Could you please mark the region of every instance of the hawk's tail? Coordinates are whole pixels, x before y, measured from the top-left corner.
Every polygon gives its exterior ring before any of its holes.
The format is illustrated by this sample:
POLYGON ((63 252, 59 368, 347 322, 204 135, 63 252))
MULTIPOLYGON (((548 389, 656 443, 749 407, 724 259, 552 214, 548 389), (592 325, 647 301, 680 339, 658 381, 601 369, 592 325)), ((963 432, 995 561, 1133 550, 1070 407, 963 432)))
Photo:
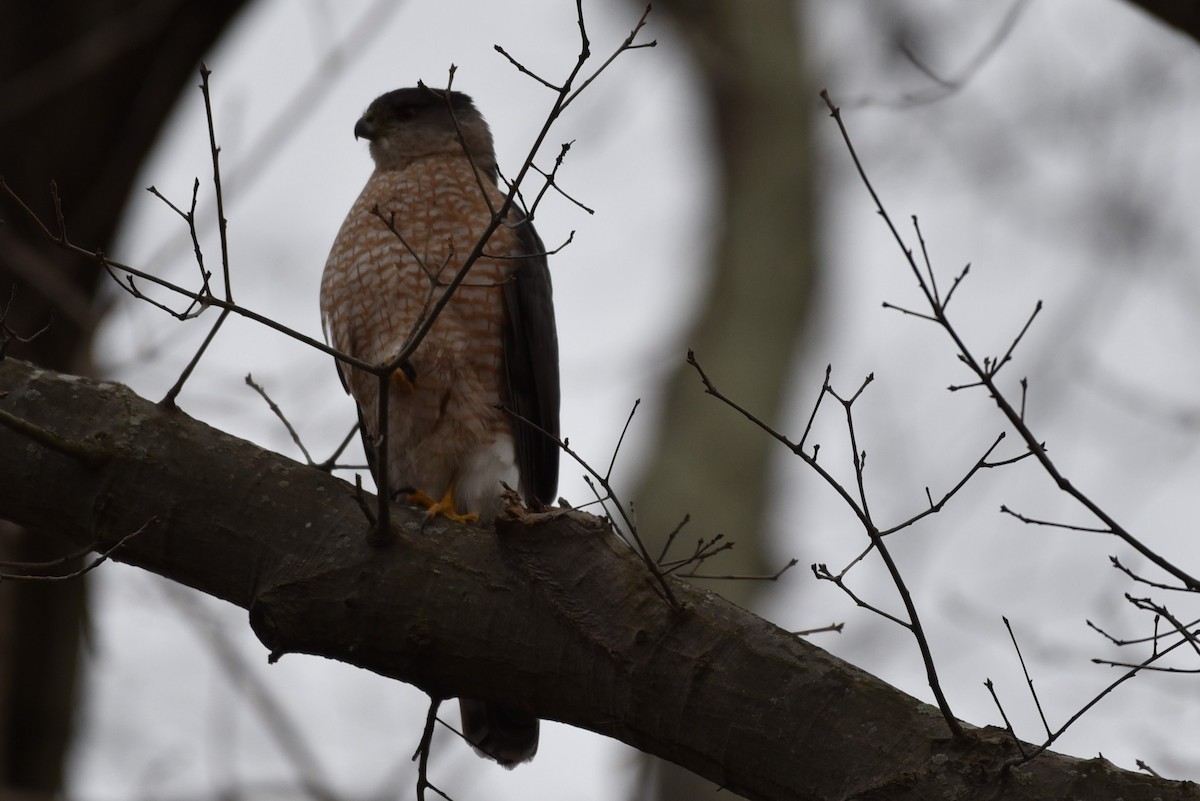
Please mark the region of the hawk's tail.
POLYGON ((536 717, 504 708, 491 703, 473 699, 460 699, 460 706, 463 734, 479 755, 492 759, 506 769, 510 769, 533 758, 537 751, 539 735, 539 721, 536 717))

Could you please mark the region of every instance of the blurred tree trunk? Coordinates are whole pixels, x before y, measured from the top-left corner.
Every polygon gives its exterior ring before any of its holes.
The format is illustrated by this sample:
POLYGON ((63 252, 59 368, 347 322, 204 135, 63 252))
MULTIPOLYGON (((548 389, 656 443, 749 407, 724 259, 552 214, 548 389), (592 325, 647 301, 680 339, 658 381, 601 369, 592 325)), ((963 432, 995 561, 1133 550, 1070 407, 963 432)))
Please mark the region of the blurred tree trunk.
MULTIPOLYGON (((0 31, 0 173, 46 220, 55 218, 49 188, 55 182, 75 240, 107 251, 113 239, 138 169, 199 60, 247 0, 214 0, 202 4, 171 0, 68 0, 47 3, 7 1, 0 31)), ((77 699, 79 643, 85 617, 86 587, 82 580, 55 584, 0 583, 0 794, 50 798, 60 792, 77 699)), ((0 200, 0 317, 16 335, 27 336, 50 324, 45 332, 29 342, 10 341, 6 353, 55 369, 88 374, 91 337, 100 314, 94 301, 101 272, 94 264, 49 247, 5 197, 0 200)), ((0 560, 41 561, 60 557, 71 548, 0 521, 0 560)))
MULTIPOLYGON (((718 179, 720 233, 712 259, 712 279, 687 344, 713 379, 768 421, 777 419, 808 317, 816 260, 810 117, 816 101, 805 72, 800 9, 792 0, 669 0, 663 4, 689 48, 709 102, 718 179)), ((719 573, 761 574, 778 568, 764 563, 762 532, 769 496, 772 443, 726 407, 703 395, 699 379, 680 357, 680 366, 670 379, 656 446, 637 495, 638 528, 655 553, 686 512, 692 517, 679 542, 736 533, 737 547, 719 557, 719 573)), ((661 801, 718 798, 716 785, 670 763, 651 758, 646 776, 661 801)), ((756 582, 723 582, 713 588, 742 607, 752 608, 756 582)), ((645 798, 647 787, 634 792, 645 798)))
POLYGON ((1131 5, 1140 8, 1147 13, 1157 18, 1166 25, 1173 27, 1182 33, 1200 41, 1200 4, 1190 0, 1130 0, 1131 5))

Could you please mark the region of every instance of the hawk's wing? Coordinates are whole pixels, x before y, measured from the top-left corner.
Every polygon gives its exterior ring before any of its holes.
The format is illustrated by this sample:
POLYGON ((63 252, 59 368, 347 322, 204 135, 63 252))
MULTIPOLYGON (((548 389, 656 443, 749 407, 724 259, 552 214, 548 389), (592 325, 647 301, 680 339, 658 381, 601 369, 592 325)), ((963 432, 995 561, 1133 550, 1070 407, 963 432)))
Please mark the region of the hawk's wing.
MULTIPOLYGON (((373 479, 377 479, 375 460, 376 455, 374 444, 368 432, 367 422, 362 407, 358 404, 357 399, 355 404, 359 423, 359 431, 367 463, 368 470, 373 479)), ((351 394, 348 377, 351 367, 340 361, 336 361, 336 366, 339 379, 346 393, 351 394)), ((322 328, 326 344, 339 349, 344 349, 344 344, 335 341, 328 319, 322 318, 322 328)))
POLYGON ((558 482, 559 446, 553 438, 559 438, 560 387, 557 336, 552 300, 552 287, 544 246, 530 222, 517 224, 515 230, 525 256, 519 259, 511 278, 504 283, 504 296, 507 315, 504 344, 505 364, 509 403, 517 416, 513 422, 517 463, 526 501, 536 500, 546 505, 553 503, 558 482))

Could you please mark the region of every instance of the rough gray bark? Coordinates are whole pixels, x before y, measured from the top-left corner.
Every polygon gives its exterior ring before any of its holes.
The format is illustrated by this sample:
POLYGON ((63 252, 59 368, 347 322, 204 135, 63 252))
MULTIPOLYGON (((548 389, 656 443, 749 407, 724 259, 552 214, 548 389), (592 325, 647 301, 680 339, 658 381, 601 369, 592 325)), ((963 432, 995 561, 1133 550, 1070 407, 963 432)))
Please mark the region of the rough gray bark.
POLYGON ((326 655, 415 685, 439 697, 467 694, 606 734, 687 768, 733 791, 755 799, 1076 798, 1199 799, 1200 787, 1118 770, 1102 759, 1082 760, 1050 754, 1003 775, 998 768, 1014 751, 1001 731, 975 730, 961 743, 948 739, 946 725, 931 708, 714 595, 676 584, 682 610, 666 605, 644 567, 599 519, 575 511, 509 515, 493 531, 437 523, 422 527, 419 512, 396 507, 396 542, 382 549, 367 545, 368 523, 351 487, 344 482, 143 400, 121 386, 64 376, 9 359, 0 367, 0 516, 33 527, 60 531, 78 543, 102 549, 157 519, 122 548, 117 557, 248 609, 252 627, 275 656, 293 652, 326 655))

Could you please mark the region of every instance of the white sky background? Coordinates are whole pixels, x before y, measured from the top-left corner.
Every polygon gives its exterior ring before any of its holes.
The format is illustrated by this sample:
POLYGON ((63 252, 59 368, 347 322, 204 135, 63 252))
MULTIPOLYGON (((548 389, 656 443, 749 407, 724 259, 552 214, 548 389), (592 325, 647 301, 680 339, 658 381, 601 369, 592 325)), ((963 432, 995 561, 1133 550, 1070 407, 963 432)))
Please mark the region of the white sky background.
MULTIPOLYGON (((1007 370, 1010 383, 1030 375, 1030 419, 1066 473, 1142 538, 1195 573, 1194 514, 1198 390, 1196 232, 1200 140, 1195 136, 1200 49, 1116 1, 1050 0, 1029 3, 1009 38, 961 90, 936 103, 893 107, 906 94, 937 89, 865 23, 882 4, 825 0, 810 3, 817 78, 842 105, 860 153, 897 224, 918 213, 943 285, 968 261, 973 269, 951 308, 982 355, 1001 353, 1040 297, 1047 306, 1007 370)), ((237 301, 319 338, 316 290, 328 245, 370 170, 365 145, 352 137, 353 122, 375 95, 418 80, 442 86, 449 63, 458 64, 455 87, 472 94, 495 132, 502 169, 519 166, 552 98, 492 50, 497 42, 544 76, 565 76, 578 47, 572 2, 406 2, 363 43, 347 48, 327 90, 263 138, 327 55, 344 41, 368 3, 259 1, 210 58, 237 301)), ((295 772, 236 681, 214 656, 206 631, 230 638, 249 672, 278 700, 319 764, 313 772, 346 797, 409 797, 413 781, 407 763, 423 722, 423 694, 343 665, 295 655, 269 667, 240 610, 178 591, 130 567, 100 569, 84 732, 71 774, 78 799, 211 797, 217 790, 293 783, 295 772)), ((624 55, 552 133, 540 163, 548 164, 562 141, 576 140, 559 181, 597 215, 555 199, 539 210, 538 229, 551 248, 575 230, 575 242, 552 260, 563 363, 563 429, 578 450, 604 463, 634 398, 649 399, 632 430, 628 472, 653 421, 657 382, 683 358, 683 331, 704 269, 713 183, 706 166, 705 114, 670 27, 653 17, 646 35, 660 46, 624 55)), ((1110 552, 1143 567, 1113 540, 1028 527, 995 513, 1002 502, 1036 517, 1090 522, 1028 464, 980 475, 951 507, 893 545, 922 611, 951 703, 958 716, 979 724, 999 722, 982 682, 991 676, 1020 735, 1036 741, 1039 725, 999 615, 1013 621, 1051 722, 1056 726, 1118 673, 1089 663, 1093 655, 1128 659, 1085 628, 1087 618, 1128 637, 1149 634, 1149 618, 1129 612, 1121 593, 1147 594, 1107 567, 1110 552)), ((875 512, 885 522, 919 510, 925 493, 950 487, 1004 427, 981 395, 944 391, 966 376, 933 328, 880 308, 881 300, 916 306, 913 282, 854 175, 831 120, 817 126, 824 177, 825 266, 818 328, 799 367, 790 431, 799 431, 828 362, 840 389, 850 391, 872 370, 877 379, 856 408, 875 512)), ((329 359, 232 317, 180 399, 183 409, 210 424, 300 458, 288 435, 241 379, 248 371, 271 392, 319 461, 346 434, 354 415, 329 359)), ((1200 776, 1200 710, 1193 676, 1142 676, 1099 705, 1059 743, 1060 750, 1132 765, 1140 757, 1169 777, 1200 776)), ((635 770, 626 750, 568 727, 546 723, 537 760, 507 774, 445 738, 435 752, 431 778, 456 798, 618 798, 635 770)), ((815 641, 915 695, 930 698, 912 639, 797 568, 774 596, 767 617, 792 630, 844 620, 847 632, 815 641)), ((154 400, 165 392, 216 315, 183 326, 121 297, 96 348, 100 367, 154 400)), ((778 557, 840 566, 863 546, 862 534, 828 489, 781 452, 775 527, 778 557)), ((947 2, 920 3, 910 43, 941 76, 954 76, 985 45, 1009 5, 947 2)), ((187 95, 141 179, 183 205, 197 174, 212 228, 207 137, 199 91, 187 95)), ((187 235, 178 219, 148 194, 134 199, 118 259, 194 281, 187 235)), ((624 38, 638 13, 626 3, 593 3, 585 9, 598 61, 624 38)), ((899 608, 885 575, 867 563, 852 574, 857 588, 882 605, 899 608)), ((843 431, 833 414, 818 425, 823 461, 837 466, 843 431)), ((577 503, 589 494, 568 464, 559 491, 577 503)), ((207 264, 219 264, 215 236, 206 236, 207 264)))

